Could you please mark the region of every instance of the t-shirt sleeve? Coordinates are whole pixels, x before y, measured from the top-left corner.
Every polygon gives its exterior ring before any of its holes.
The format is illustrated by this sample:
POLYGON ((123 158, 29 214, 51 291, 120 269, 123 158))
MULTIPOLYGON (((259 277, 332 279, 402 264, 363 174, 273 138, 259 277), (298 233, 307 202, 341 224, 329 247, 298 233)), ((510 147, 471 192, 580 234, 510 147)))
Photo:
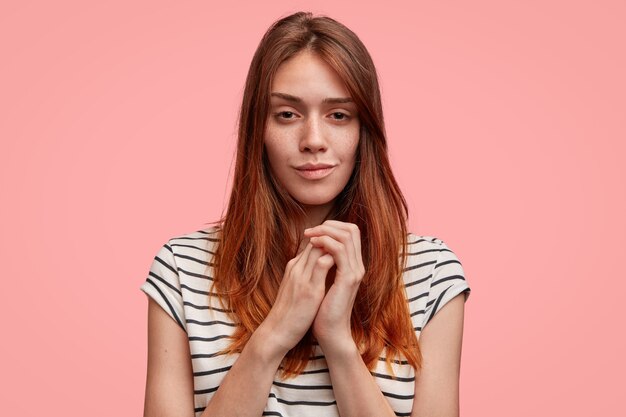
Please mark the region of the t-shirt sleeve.
POLYGON ((466 302, 470 294, 471 290, 465 278, 465 274, 461 263, 456 255, 444 242, 440 240, 441 250, 437 258, 429 283, 429 290, 422 328, 423 329, 436 313, 442 309, 448 302, 461 293, 465 293, 465 300, 466 302))
POLYGON ((168 242, 161 247, 155 257, 151 265, 147 278, 140 288, 147 295, 158 303, 178 324, 186 333, 186 324, 184 316, 183 303, 179 276, 172 248, 168 242))

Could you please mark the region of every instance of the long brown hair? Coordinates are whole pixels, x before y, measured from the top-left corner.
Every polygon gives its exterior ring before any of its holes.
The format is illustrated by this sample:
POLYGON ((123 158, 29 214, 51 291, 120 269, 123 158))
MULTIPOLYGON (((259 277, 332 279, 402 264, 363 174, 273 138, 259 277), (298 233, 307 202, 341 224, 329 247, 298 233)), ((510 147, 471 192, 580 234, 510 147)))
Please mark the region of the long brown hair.
MULTIPOLYGON (((253 57, 247 77, 239 119, 238 141, 233 185, 226 213, 220 221, 220 239, 215 255, 215 270, 212 290, 219 295, 223 307, 230 309, 238 325, 226 353, 241 352, 251 335, 266 318, 275 300, 287 262, 296 255, 302 236, 304 210, 271 174, 264 146, 264 135, 270 102, 270 88, 276 70, 284 61, 305 50, 316 54, 335 70, 344 82, 358 109, 360 124, 360 136, 354 172, 337 199, 330 217, 358 225, 362 239, 362 255, 366 272, 359 289, 351 317, 353 337, 368 368, 372 370, 385 347, 387 363, 400 354, 417 370, 421 365, 421 355, 410 317, 402 277, 402 270, 405 265, 408 211, 406 202, 395 180, 389 163, 380 92, 374 63, 364 45, 352 31, 337 21, 325 16, 314 17, 311 13, 299 12, 276 21, 264 35, 253 57)), ((314 340, 311 331, 284 357, 282 367, 284 376, 296 375, 304 369, 313 351, 314 340)))

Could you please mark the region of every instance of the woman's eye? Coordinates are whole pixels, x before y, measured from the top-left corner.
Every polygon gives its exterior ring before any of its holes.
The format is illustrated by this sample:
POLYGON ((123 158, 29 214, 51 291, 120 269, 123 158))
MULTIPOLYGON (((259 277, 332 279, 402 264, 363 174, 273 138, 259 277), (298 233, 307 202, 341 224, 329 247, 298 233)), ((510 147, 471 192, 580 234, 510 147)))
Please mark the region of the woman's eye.
POLYGON ((291 119, 294 117, 294 113, 289 111, 283 111, 276 114, 281 118, 286 119, 291 119))
POLYGON ((332 114, 336 121, 337 120, 341 120, 339 121, 345 120, 349 117, 345 114, 340 112, 334 112, 336 113, 332 113, 332 114))

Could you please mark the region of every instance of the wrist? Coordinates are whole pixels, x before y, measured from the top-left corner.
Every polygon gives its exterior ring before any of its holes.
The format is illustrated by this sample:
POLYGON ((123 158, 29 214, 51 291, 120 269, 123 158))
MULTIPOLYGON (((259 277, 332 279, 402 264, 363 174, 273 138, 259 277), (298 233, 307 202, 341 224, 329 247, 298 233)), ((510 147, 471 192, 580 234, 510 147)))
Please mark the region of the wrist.
POLYGON ((282 345, 272 330, 262 323, 252 335, 248 343, 250 344, 256 356, 258 356, 260 360, 270 363, 275 363, 279 364, 287 353, 289 349, 282 345))
POLYGON ((360 353, 358 347, 351 336, 348 338, 341 339, 335 338, 327 341, 317 340, 327 360, 345 360, 356 355, 360 357, 360 353))

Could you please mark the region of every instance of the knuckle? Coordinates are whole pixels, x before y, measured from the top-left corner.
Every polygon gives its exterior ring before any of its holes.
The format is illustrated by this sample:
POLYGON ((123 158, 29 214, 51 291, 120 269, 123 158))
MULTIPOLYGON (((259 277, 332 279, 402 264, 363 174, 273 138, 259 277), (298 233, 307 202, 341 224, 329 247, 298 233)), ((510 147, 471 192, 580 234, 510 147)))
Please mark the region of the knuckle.
POLYGON ((323 256, 316 260, 316 265, 320 266, 321 267, 329 267, 332 265, 333 261, 331 257, 323 256))
POLYGON ((287 272, 289 276, 297 275, 300 273, 301 267, 298 267, 300 266, 294 264, 285 272, 287 272))
POLYGON ((341 233, 340 231, 340 239, 343 241, 347 241, 351 239, 351 235, 350 233, 346 231, 342 231, 341 233))
POLYGON ((309 290, 305 291, 301 291, 299 295, 300 301, 305 301, 305 302, 315 298, 313 292, 309 290))
MULTIPOLYGON (((311 237, 310 241, 311 243, 315 242, 318 243, 322 240, 325 240, 325 236, 323 235, 317 235, 319 236, 315 236, 311 237)), ((315 245, 314 248, 316 248, 315 245)))

